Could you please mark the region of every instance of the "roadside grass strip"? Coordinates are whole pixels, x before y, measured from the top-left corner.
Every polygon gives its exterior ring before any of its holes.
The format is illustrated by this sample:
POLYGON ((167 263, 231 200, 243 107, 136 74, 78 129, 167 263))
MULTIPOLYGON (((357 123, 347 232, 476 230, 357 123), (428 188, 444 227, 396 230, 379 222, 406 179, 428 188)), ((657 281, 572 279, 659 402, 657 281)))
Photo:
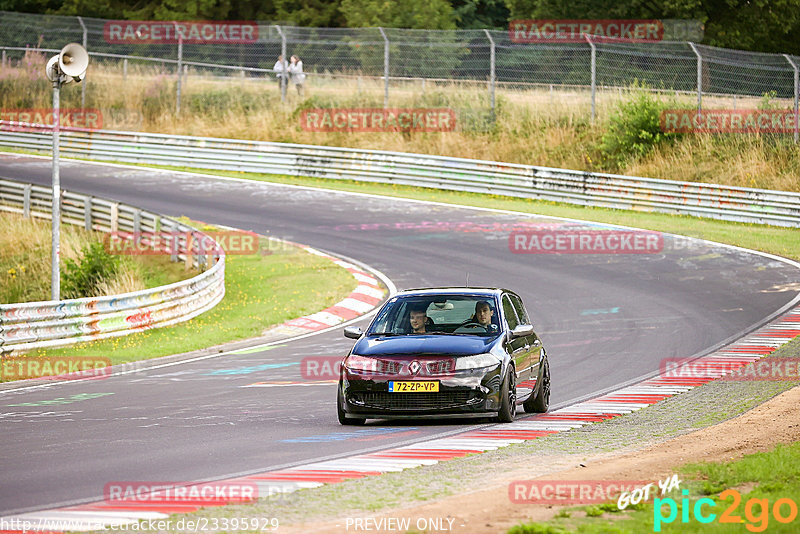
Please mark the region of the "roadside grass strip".
MULTIPOLYGON (((370 312, 383 300, 385 293, 376 277, 358 266, 336 257, 324 253, 309 246, 296 243, 290 243, 310 253, 328 260, 348 271, 358 283, 357 287, 344 299, 320 311, 289 320, 272 328, 266 333, 264 337, 273 337, 294 336, 326 329, 370 312)), ((252 351, 255 347, 249 347, 243 351, 252 351)), ((241 351, 233 351, 234 355, 241 351)))
MULTIPOLYGON (((795 308, 741 339, 715 352, 689 362, 692 370, 689 376, 683 376, 681 371, 666 370, 654 377, 601 396, 544 414, 526 417, 515 422, 424 441, 404 446, 241 477, 197 484, 242 485, 256 485, 260 499, 291 493, 304 489, 396 472, 499 449, 507 446, 582 427, 636 411, 743 369, 747 369, 800 334, 800 306, 795 308)), ((157 496, 138 495, 136 501, 130 504, 102 501, 0 518, 0 524, 27 520, 28 530, 45 531, 63 530, 76 531, 91 531, 114 525, 117 529, 141 521, 167 518, 171 515, 195 512, 205 507, 242 504, 242 500, 219 498, 212 502, 157 496), (69 528, 59 528, 63 521, 69 521, 69 528)), ((306 325, 292 328, 313 328, 306 325)))

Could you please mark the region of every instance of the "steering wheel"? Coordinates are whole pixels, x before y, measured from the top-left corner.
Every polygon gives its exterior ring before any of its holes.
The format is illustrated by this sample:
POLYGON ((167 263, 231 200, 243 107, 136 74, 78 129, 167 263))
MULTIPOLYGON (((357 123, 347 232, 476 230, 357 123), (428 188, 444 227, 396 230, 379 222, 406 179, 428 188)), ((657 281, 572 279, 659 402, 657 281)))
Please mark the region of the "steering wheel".
POLYGON ((487 327, 475 321, 470 321, 470 322, 460 325, 459 328, 473 328, 478 327, 482 328, 487 329, 487 327))

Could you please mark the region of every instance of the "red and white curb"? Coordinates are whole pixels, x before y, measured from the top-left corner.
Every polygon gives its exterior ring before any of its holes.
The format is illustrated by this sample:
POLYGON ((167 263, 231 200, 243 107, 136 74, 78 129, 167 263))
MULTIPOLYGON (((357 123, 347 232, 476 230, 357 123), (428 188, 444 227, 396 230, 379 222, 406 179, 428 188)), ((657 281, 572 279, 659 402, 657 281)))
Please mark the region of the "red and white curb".
MULTIPOLYGON (((691 362, 699 372, 695 371, 688 378, 667 372, 613 392, 548 413, 525 418, 510 424, 501 424, 484 429, 380 451, 215 482, 214 484, 258 486, 260 498, 339 482, 408 469, 492 450, 612 418, 638 410, 719 378, 770 354, 800 334, 800 306, 743 338, 713 353, 691 362)), ((138 495, 138 502, 127 505, 99 502, 0 518, 0 526, 27 521, 31 530, 68 530, 77 531, 98 530, 98 525, 113 525, 122 526, 142 520, 166 519, 169 514, 193 512, 202 507, 235 504, 231 501, 188 502, 184 499, 165 500, 160 497, 149 502, 146 495, 138 495)))

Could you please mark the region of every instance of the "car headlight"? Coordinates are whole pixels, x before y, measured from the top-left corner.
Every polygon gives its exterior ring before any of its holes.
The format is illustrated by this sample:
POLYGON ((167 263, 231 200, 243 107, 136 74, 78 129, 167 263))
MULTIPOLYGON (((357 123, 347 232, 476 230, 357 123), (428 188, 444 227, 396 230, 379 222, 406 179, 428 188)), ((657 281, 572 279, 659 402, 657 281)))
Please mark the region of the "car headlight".
POLYGON ((400 362, 388 360, 384 360, 356 355, 350 354, 344 361, 344 367, 348 370, 357 373, 370 373, 391 375, 399 372, 401 366, 400 362))
POLYGON ((455 369, 460 370, 475 369, 489 367, 498 365, 500 361, 497 357, 491 354, 480 354, 478 355, 457 357, 456 362, 455 369))

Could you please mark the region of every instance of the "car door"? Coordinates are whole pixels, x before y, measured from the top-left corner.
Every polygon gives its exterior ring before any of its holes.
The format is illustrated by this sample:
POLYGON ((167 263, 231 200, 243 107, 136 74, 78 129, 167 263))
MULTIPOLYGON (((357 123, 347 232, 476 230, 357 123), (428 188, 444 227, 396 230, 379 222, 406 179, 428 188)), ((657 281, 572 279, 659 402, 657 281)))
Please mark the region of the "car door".
MULTIPOLYGON (((525 337, 525 343, 528 347, 528 375, 527 382, 517 383, 519 390, 518 394, 521 398, 529 392, 527 391, 522 391, 522 388, 532 391, 536 384, 535 380, 539 375, 539 362, 542 352, 542 344, 535 332, 530 335, 525 337)), ((517 295, 513 294, 508 294, 521 325, 529 325, 533 326, 521 298, 517 295)))
MULTIPOLYGON (((526 385, 519 386, 522 382, 530 381, 531 376, 530 353, 530 340, 525 336, 514 339, 510 339, 505 343, 509 354, 514 361, 516 373, 516 381, 518 388, 518 398, 524 397, 530 391, 520 391, 520 387, 524 388, 526 385)), ((502 304, 504 319, 509 332, 515 328, 521 323, 509 294, 503 294, 502 299, 502 304)))

